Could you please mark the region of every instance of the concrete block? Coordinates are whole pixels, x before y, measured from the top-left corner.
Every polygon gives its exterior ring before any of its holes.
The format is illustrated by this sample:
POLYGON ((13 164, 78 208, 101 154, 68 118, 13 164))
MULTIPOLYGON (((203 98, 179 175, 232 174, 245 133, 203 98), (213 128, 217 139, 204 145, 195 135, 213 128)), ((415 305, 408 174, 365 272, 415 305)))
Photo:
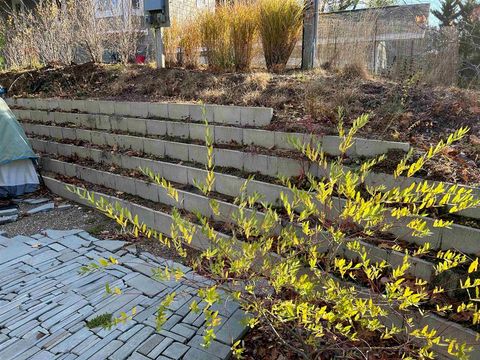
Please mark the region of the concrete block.
POLYGON ((243 129, 243 141, 244 145, 253 145, 260 146, 266 148, 273 148, 275 145, 275 133, 270 131, 253 129, 243 129))
POLYGON ((76 134, 76 130, 71 128, 67 128, 63 127, 65 128, 61 128, 62 134, 62 138, 65 139, 75 140, 77 139, 76 134))
POLYGON ((144 119, 138 118, 140 119, 132 118, 128 118, 130 119, 126 119, 127 123, 127 129, 130 134, 132 134, 145 135, 147 130, 146 129, 146 120, 144 119))
POLYGON ((45 152, 49 154, 57 154, 58 152, 58 145, 57 143, 47 142, 45 146, 45 152))
POLYGON ((165 156, 169 157, 173 159, 176 159, 184 161, 189 161, 189 145, 187 144, 175 142, 165 142, 165 156))
POLYGON ((100 103, 99 101, 91 100, 85 100, 85 111, 86 113, 95 114, 101 113, 100 108, 100 103))
POLYGON ((184 354, 190 349, 189 347, 183 344, 178 342, 174 342, 166 348, 166 349, 163 353, 163 355, 167 356, 169 358, 176 360, 181 359, 184 354))
POLYGON ((186 183, 185 182, 188 178, 188 174, 187 167, 178 164, 166 163, 162 163, 162 167, 159 175, 164 177, 168 180, 174 182, 182 184, 186 183))
POLYGON ((96 145, 103 146, 107 144, 105 134, 104 132, 92 131, 91 132, 91 139, 92 143, 96 145))
POLYGON ((246 180, 230 175, 218 173, 217 175, 216 173, 215 190, 216 192, 230 196, 235 197, 239 195, 239 190, 246 180))
POLYGON ((144 139, 140 137, 131 136, 127 135, 118 135, 117 137, 119 145, 123 148, 141 152, 145 151, 144 150, 144 139))
POLYGON ((303 163, 299 160, 288 158, 282 158, 278 160, 278 175, 287 176, 287 177, 298 176, 302 174, 303 173, 305 173, 308 165, 306 162, 303 163))
MULTIPOLYGON (((247 172, 251 172, 253 173, 257 172, 264 175, 272 176, 276 176, 278 172, 278 165, 279 159, 276 157, 259 154, 250 153, 246 153, 243 164, 243 170, 247 172)), ((280 159, 281 162, 285 159, 280 159)))
POLYGON ((139 165, 139 161, 137 160, 140 158, 124 155, 122 155, 121 158, 121 164, 122 168, 127 169, 138 169, 139 165))
POLYGON ((190 118, 194 121, 205 122, 205 117, 209 124, 214 122, 214 110, 215 106, 213 105, 190 104, 189 106, 190 112, 190 118))
POLYGON ((260 127, 266 126, 270 124, 273 116, 273 109, 271 108, 266 108, 254 107, 253 110, 254 118, 254 122, 255 126, 260 127))
MULTIPOLYGON (((206 128, 204 124, 200 124, 190 123, 188 124, 189 128, 189 138, 193 140, 199 140, 203 141, 205 140, 206 128)), ((214 132, 214 126, 212 126, 211 129, 211 134, 215 133, 214 132)))
POLYGON ((95 127, 96 129, 103 130, 111 130, 110 117, 107 115, 99 115, 94 117, 92 116, 88 116, 87 118, 89 122, 92 121, 93 123, 91 127, 95 127))
POLYGON ((214 139, 216 144, 229 144, 231 143, 242 144, 244 140, 244 131, 245 129, 233 127, 220 126, 216 126, 212 129, 214 133, 214 139))
POLYGON ((222 124, 237 125, 241 125, 241 108, 236 106, 232 106, 214 105, 214 119, 215 123, 222 124))
POLYGON ((455 249, 468 254, 477 254, 479 250, 480 240, 480 230, 477 229, 455 224, 450 228, 443 228, 441 236, 441 249, 444 250, 451 249, 455 249))
POLYGON ((125 102, 115 101, 113 105, 114 105, 114 114, 118 116, 129 116, 131 112, 130 111, 130 102, 125 102))
POLYGON ((158 195, 157 186, 151 183, 146 182, 141 180, 137 180, 136 183, 136 195, 142 198, 156 202, 158 201, 158 195))
POLYGON ((169 119, 182 120, 189 118, 190 114, 190 104, 173 103, 169 103, 168 106, 168 117, 169 119))
POLYGON ((146 134, 151 135, 163 136, 167 134, 167 121, 146 119, 146 134))
POLYGON ((248 154, 238 151, 231 150, 225 149, 214 149, 214 157, 216 166, 239 169, 241 170, 244 162, 244 158, 248 154))
POLYGON ((149 103, 145 102, 130 102, 128 103, 129 107, 129 112, 124 115, 134 116, 132 117, 147 118, 149 115, 149 103))
POLYGON ((106 145, 113 147, 117 145, 117 135, 110 133, 104 133, 105 141, 106 145))
POLYGON ((206 164, 207 160, 207 148, 203 146, 195 145, 190 145, 189 150, 189 161, 194 163, 205 164, 206 164))
POLYGON ((121 116, 116 115, 111 117, 110 118, 111 129, 113 130, 116 131, 128 132, 128 122, 126 118, 121 116))
POLYGON ((122 176, 117 176, 115 182, 115 190, 120 191, 128 194, 135 195, 136 190, 135 189, 135 183, 134 179, 122 176))
POLYGON ((152 139, 148 138, 144 138, 143 140, 144 146, 144 151, 146 154, 150 154, 161 158, 165 156, 165 142, 161 140, 152 139))
POLYGON ((168 123, 167 121, 167 132, 168 136, 180 138, 184 139, 188 139, 190 135, 189 125, 188 123, 180 122, 169 121, 168 123))
POLYGON ((111 115, 115 114, 115 102, 111 101, 105 101, 101 100, 103 101, 98 101, 98 105, 99 111, 97 111, 101 114, 106 114, 111 115))
POLYGON ((206 179, 207 174, 206 170, 194 168, 192 167, 188 167, 187 170, 188 178, 186 182, 187 183, 191 185, 195 185, 195 182, 200 183, 204 183, 206 179))
POLYGON ((77 140, 85 141, 88 142, 92 142, 92 138, 91 134, 92 132, 88 130, 78 129, 76 129, 76 136, 77 140))
POLYGON ((167 214, 160 212, 155 212, 154 215, 154 219, 155 229, 160 232, 166 235, 170 236, 171 231, 170 231, 173 221, 172 217, 168 214, 167 214))
POLYGON ((213 212, 210 207, 208 198, 204 197, 204 196, 186 192, 184 194, 184 199, 183 203, 184 209, 193 213, 198 212, 205 216, 209 217, 213 217, 213 212))
POLYGON ((148 106, 148 117, 157 118, 161 118, 165 119, 168 118, 168 104, 166 103, 149 103, 148 106))
POLYGON ((310 136, 308 134, 296 133, 292 133, 280 132, 276 131, 275 133, 274 131, 275 143, 275 147, 279 149, 295 150, 295 147, 291 144, 291 140, 295 139, 300 143, 298 144, 303 144, 307 142, 307 140, 310 136))
POLYGON ((71 100, 71 107, 70 111, 76 111, 83 112, 85 109, 85 100, 71 100))
POLYGON ((357 156, 371 157, 387 153, 390 150, 401 150, 405 152, 408 152, 410 148, 410 144, 406 143, 385 141, 381 140, 364 139, 358 138, 355 141, 355 152, 357 156))

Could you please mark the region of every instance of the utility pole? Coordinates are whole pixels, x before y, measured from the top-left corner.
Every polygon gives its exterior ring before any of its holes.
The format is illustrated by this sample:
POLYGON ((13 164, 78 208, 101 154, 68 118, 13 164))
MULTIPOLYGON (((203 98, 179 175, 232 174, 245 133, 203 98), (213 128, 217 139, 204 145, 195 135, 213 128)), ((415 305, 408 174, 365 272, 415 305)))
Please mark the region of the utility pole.
POLYGON ((307 4, 305 13, 304 18, 303 39, 302 52, 302 69, 306 70, 315 68, 315 66, 317 55, 318 24, 319 16, 319 0, 306 0, 307 4))

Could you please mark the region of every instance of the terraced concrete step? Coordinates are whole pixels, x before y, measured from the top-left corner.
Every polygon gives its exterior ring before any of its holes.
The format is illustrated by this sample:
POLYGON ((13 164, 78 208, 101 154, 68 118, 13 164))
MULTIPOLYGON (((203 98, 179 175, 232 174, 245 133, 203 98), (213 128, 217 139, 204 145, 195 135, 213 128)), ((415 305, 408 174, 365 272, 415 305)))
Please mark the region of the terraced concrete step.
MULTIPOLYGON (((205 170, 182 165, 119 154, 111 154, 100 150, 44 141, 35 139, 31 142, 35 150, 49 146, 53 146, 52 151, 45 151, 50 154, 68 156, 76 155, 82 158, 91 159, 96 162, 119 166, 128 169, 148 168, 168 180, 182 184, 195 185, 194 180, 204 181, 206 174, 205 170)), ((433 232, 430 236, 422 238, 412 236, 410 232, 406 232, 402 226, 392 228, 391 231, 397 238, 421 245, 428 241, 433 249, 456 249, 468 253, 478 253, 480 241, 480 230, 456 224, 449 228, 437 228, 433 227, 434 220, 426 218, 427 224, 433 232)), ((288 195, 290 191, 284 187, 259 181, 250 181, 246 190, 251 194, 258 193, 264 195, 264 199, 275 204, 280 204, 280 196, 282 192, 288 195)), ((239 195, 239 190, 245 181, 245 179, 216 172, 215 192, 235 197, 239 195)), ((344 205, 344 200, 338 199, 335 207, 337 212, 332 211, 331 216, 335 217, 344 205)), ((67 175, 76 177, 76 173, 66 169, 67 175)), ((404 219, 405 225, 408 220, 404 219)))
MULTIPOLYGON (((132 118, 104 115, 96 115, 76 113, 52 112, 37 110, 33 111, 18 109, 12 109, 18 119, 24 122, 24 126, 29 126, 28 122, 43 123, 59 125, 75 124, 75 126, 93 130, 114 131, 122 131, 143 136, 169 136, 188 140, 205 141, 206 124, 199 123, 132 118)), ((321 145, 324 152, 334 156, 340 155, 339 146, 342 139, 337 136, 318 136, 302 133, 290 133, 257 129, 227 126, 209 125, 211 134, 216 144, 227 144, 252 145, 270 149, 271 148, 290 150, 296 149, 291 143, 292 139, 300 144, 312 143, 314 147, 321 145)), ((386 153, 392 150, 408 151, 411 147, 408 143, 356 138, 352 147, 346 152, 349 157, 357 157, 361 156, 370 157, 386 153)))
POLYGON ((66 112, 77 112, 93 114, 101 114, 136 117, 143 118, 163 118, 179 120, 191 119, 195 121, 204 121, 204 111, 208 121, 212 123, 247 126, 260 127, 269 125, 273 116, 273 109, 261 107, 250 107, 215 105, 206 105, 186 103, 148 102, 123 102, 99 100, 77 100, 55 99, 9 98, 5 100, 10 107, 18 107, 33 110, 59 111, 66 112))

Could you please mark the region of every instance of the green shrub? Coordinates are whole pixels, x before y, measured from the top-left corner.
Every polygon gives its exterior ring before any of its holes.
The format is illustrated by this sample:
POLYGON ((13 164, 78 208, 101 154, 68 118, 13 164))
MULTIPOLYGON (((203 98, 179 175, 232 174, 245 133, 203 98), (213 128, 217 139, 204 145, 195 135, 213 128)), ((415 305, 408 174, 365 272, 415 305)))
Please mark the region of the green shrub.
MULTIPOLYGON (((443 314, 463 313, 466 309, 473 312, 472 325, 478 325, 480 317, 478 308, 480 279, 476 277, 479 261, 454 251, 440 251, 434 255, 436 260, 435 273, 439 275, 461 266, 465 272, 459 287, 469 292, 470 297, 456 302, 454 306, 446 300, 448 290, 413 276, 412 259, 430 253, 428 243, 413 249, 392 247, 404 253, 402 264, 389 265, 385 260, 374 260, 359 240, 363 238, 375 239, 374 235, 399 226, 413 238, 422 238, 430 233, 425 217, 436 209, 450 206, 450 213, 480 205, 480 201, 473 198, 471 191, 423 181, 417 186, 386 188, 366 185, 366 177, 375 165, 384 160, 384 155, 364 162, 357 170, 343 166, 345 155, 353 143, 355 133, 368 122, 368 116, 360 116, 348 132, 339 125, 341 140, 339 157, 327 163, 327 156, 314 144, 291 143, 313 164, 324 170, 325 179, 308 175, 308 186, 296 187, 294 179, 281 179, 288 190, 282 194, 280 207, 265 202, 260 194, 248 193, 248 179, 235 200, 238 211, 224 220, 231 225, 231 237, 218 236, 210 219, 198 213, 196 223, 189 223, 175 207, 172 212, 173 223, 169 237, 150 229, 128 210, 95 197, 83 188, 68 187, 74 192, 136 235, 140 234, 173 247, 182 256, 186 256, 185 248, 199 232, 209 239, 212 246, 193 259, 193 268, 209 273, 218 285, 200 289, 198 295, 205 305, 201 311, 195 301, 190 309, 204 312, 207 320, 204 336, 206 346, 215 338, 215 329, 221 321, 212 306, 219 301, 219 290, 229 292, 250 316, 249 323, 251 327, 262 325, 272 329, 279 342, 304 359, 317 359, 336 355, 354 358, 369 352, 395 351, 408 358, 435 357, 434 346, 446 347, 452 356, 464 358, 469 346, 446 336, 431 326, 416 328, 414 319, 421 319, 428 314, 428 305, 443 314), (342 207, 337 197, 345 199, 342 207)), ((464 136, 469 129, 461 129, 413 161, 409 152, 394 170, 394 176, 413 177, 427 161, 464 136)), ((215 183, 212 137, 207 130, 208 174, 205 183, 197 184, 197 188, 206 196, 210 195, 215 183)), ((178 202, 178 192, 169 182, 143 168, 144 175, 166 189, 171 198, 178 202)), ((157 326, 162 327, 166 309, 176 296, 171 293, 160 305, 157 315, 157 326)), ((116 261, 102 259, 86 268, 93 271, 116 261)), ((167 278, 183 276, 178 269, 167 269, 161 273, 167 278)), ((216 218, 222 217, 216 200, 210 199, 210 207, 216 218)), ((438 219, 433 225, 439 228, 451 226, 451 222, 438 219)), ((235 354, 242 355, 238 343, 233 346, 235 354)))

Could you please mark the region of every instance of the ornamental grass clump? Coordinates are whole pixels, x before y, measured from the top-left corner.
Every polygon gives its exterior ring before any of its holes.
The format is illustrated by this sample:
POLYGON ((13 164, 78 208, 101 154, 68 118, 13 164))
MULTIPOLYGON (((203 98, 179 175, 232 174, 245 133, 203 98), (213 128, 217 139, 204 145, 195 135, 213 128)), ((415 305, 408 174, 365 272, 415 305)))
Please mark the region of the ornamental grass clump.
MULTIPOLYGON (((338 158, 330 160, 316 143, 290 142, 322 177, 306 174, 307 185, 297 186, 296 179, 281 178, 284 189, 275 205, 266 201, 262 195, 249 190, 250 178, 245 181, 233 203, 238 207, 232 214, 224 214, 213 194, 215 187, 215 170, 213 141, 210 129, 206 127, 207 162, 204 182, 195 182, 199 192, 210 199, 210 217, 196 211, 194 221, 181 215, 183 210, 177 190, 171 183, 147 169, 140 169, 152 182, 164 188, 174 203, 170 234, 160 234, 119 204, 112 204, 88 191, 74 186, 68 188, 104 214, 118 222, 124 230, 158 241, 176 250, 180 256, 187 257, 186 249, 198 235, 210 241, 210 246, 193 256, 191 263, 194 269, 209 274, 215 285, 206 285, 197 291, 201 302, 193 301, 190 306, 191 310, 205 314, 204 343, 209 347, 222 321, 214 307, 226 293, 238 301, 247 314, 249 327, 269 328, 281 344, 300 359, 318 359, 340 357, 369 359, 370 354, 396 354, 405 359, 437 357, 439 347, 454 357, 466 359, 470 345, 445 334, 429 324, 427 317, 433 312, 444 316, 471 313, 470 324, 476 326, 480 321, 480 279, 478 275, 479 258, 452 250, 433 252, 426 239, 431 232, 427 219, 440 209, 453 213, 480 205, 469 189, 422 180, 409 186, 393 186, 389 188, 369 184, 368 180, 371 169, 384 160, 384 155, 367 160, 356 168, 344 166, 345 153, 354 145, 354 135, 368 123, 368 115, 358 117, 349 131, 339 125, 340 142, 338 158), (402 261, 392 264, 377 257, 365 244, 399 226, 405 233, 424 245, 406 249, 393 241, 393 250, 401 251, 402 261), (435 258, 435 277, 457 269, 462 276, 457 286, 469 296, 451 300, 448 296, 449 288, 415 276, 414 262, 427 254, 435 258), (213 228, 221 220, 229 225, 222 229, 230 236, 222 235, 213 228)), ((415 159, 411 150, 395 167, 393 177, 410 179, 420 171, 425 163, 465 136, 469 129, 460 129, 415 159)), ((157 313, 157 325, 159 330, 166 319, 167 309, 178 294, 172 293, 162 300, 157 313)), ((181 270, 166 267, 154 273, 155 279, 183 278, 181 270)), ((85 273, 118 263, 111 258, 85 266, 85 273)), ((436 228, 448 228, 453 224, 449 219, 437 218, 431 225, 436 228)), ((243 351, 240 341, 232 345, 233 354, 241 359, 243 351)), ((124 312, 120 318, 110 320, 114 324, 128 320, 133 316, 124 312)), ((107 294, 117 294, 120 290, 107 288, 107 294)))
POLYGON ((293 51, 302 33, 303 15, 304 8, 299 0, 285 0, 281 1, 275 0, 259 0, 258 7, 258 23, 260 36, 262 43, 267 69, 274 72, 282 71, 284 70, 293 51))
POLYGON ((230 20, 232 14, 228 12, 229 6, 220 6, 214 12, 206 11, 199 16, 199 20, 202 45, 204 47, 207 61, 210 68, 214 70, 229 70, 233 68, 234 62, 234 53, 231 39, 230 20))
POLYGON ((249 1, 239 1, 231 5, 230 29, 231 33, 231 41, 233 48, 233 60, 236 71, 242 71, 249 70, 251 65, 254 53, 254 47, 257 36, 258 25, 257 22, 256 13, 258 10, 256 4, 249 1))

